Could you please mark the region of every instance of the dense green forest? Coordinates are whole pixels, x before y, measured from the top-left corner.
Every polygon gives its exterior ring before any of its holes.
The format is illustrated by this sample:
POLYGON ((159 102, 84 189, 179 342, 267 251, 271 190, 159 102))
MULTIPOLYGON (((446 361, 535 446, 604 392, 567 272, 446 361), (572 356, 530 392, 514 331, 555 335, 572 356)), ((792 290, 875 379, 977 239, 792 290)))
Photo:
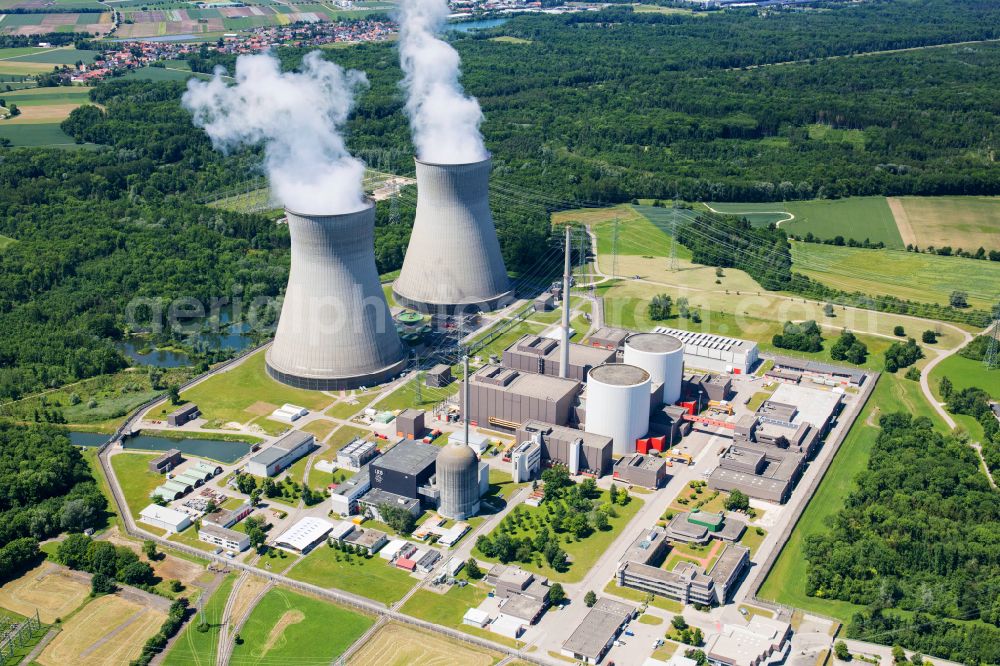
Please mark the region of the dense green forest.
POLYGON ((107 501, 92 478, 90 470, 79 449, 71 444, 65 433, 51 426, 18 426, 0 422, 0 580, 6 580, 39 556, 37 541, 54 536, 64 531, 81 531, 89 527, 98 527, 106 521, 107 501))
MULTIPOLYGON (((707 16, 635 14, 627 7, 562 16, 517 17, 495 31, 453 37, 463 58, 464 84, 483 104, 487 143, 494 154, 494 211, 506 263, 515 274, 528 275, 548 269, 549 211, 583 203, 612 203, 640 196, 722 200, 759 200, 864 194, 1000 192, 1000 172, 991 161, 1000 106, 1000 46, 982 44, 864 57, 821 60, 832 55, 997 37, 1000 7, 985 0, 894 0, 822 7, 714 12, 707 16), (814 123, 855 130, 850 141, 809 137, 814 123), (491 42, 500 33, 521 37, 531 43, 491 42), (756 67, 782 61, 805 61, 776 67, 756 67)), ((264 217, 210 209, 199 204, 259 173, 260 154, 252 150, 227 157, 215 151, 179 105, 181 84, 115 80, 96 87, 91 98, 105 108, 85 107, 74 112, 63 128, 79 141, 100 144, 99 150, 0 149, 0 233, 18 240, 0 255, 0 400, 121 368, 127 362, 113 342, 138 330, 150 341, 190 345, 190 332, 130 326, 125 308, 132 298, 226 298, 238 284, 247 297, 279 295, 287 273, 287 232, 264 217)), ((390 168, 412 173, 412 156, 394 44, 371 44, 328 52, 328 57, 366 72, 371 82, 349 127, 349 145, 361 155, 382 151, 390 168)), ((844 295, 788 273, 785 241, 769 230, 764 251, 750 238, 736 265, 777 257, 779 262, 755 273, 764 286, 896 312, 955 319, 953 311, 864 295, 844 295)), ((391 224, 387 205, 379 205, 375 252, 380 272, 399 268, 413 215, 412 192, 403 192, 398 224, 391 224)), ((192 68, 205 72, 218 63, 232 67, 233 57, 215 57, 206 50, 191 57, 192 68)), ((284 47, 277 51, 287 67, 296 66, 305 51, 284 47)), ((978 323, 981 312, 960 314, 978 323)))
POLYGON ((1000 541, 1000 495, 992 491, 972 449, 958 438, 935 431, 929 419, 890 413, 880 418, 880 430, 867 467, 856 479, 856 485, 827 532, 806 538, 805 553, 810 565, 806 591, 811 595, 866 605, 869 610, 855 617, 847 629, 850 637, 901 644, 906 647, 969 664, 1000 662, 1000 541), (949 619, 982 620, 982 623, 956 624, 949 619), (916 612, 916 616, 900 615, 897 610, 916 612))

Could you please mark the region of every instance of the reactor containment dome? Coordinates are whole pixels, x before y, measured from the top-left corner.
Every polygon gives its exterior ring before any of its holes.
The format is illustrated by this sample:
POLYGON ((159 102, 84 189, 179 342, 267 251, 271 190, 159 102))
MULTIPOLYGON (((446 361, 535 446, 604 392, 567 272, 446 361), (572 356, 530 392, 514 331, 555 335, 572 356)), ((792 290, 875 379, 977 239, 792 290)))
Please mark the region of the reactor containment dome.
POLYGON ((513 294, 504 264, 489 204, 489 176, 491 169, 491 157, 479 162, 462 164, 432 164, 416 160, 417 204, 413 229, 399 277, 392 286, 395 299, 400 305, 426 313, 451 313, 480 310, 492 310, 506 304, 513 294))
POLYGON ((613 438, 613 454, 624 455, 634 453, 637 439, 643 437, 648 431, 651 400, 651 380, 649 372, 637 366, 611 363, 601 365, 591 370, 588 377, 586 392, 585 432, 602 435, 613 438))
POLYGON ((671 406, 681 399, 684 365, 684 343, 674 336, 662 333, 639 333, 630 336, 626 339, 624 347, 624 363, 641 368, 649 373, 653 384, 663 384, 663 402, 671 406))
POLYGON ((404 369, 406 357, 379 280, 374 257, 374 204, 370 200, 362 210, 340 215, 304 214, 286 210, 291 239, 291 266, 287 288, 274 340, 265 355, 268 375, 281 382, 299 388, 318 390, 336 390, 370 386, 386 381, 404 369))
POLYGON ((480 502, 480 489, 478 472, 479 462, 477 457, 470 447, 465 444, 448 443, 439 453, 436 460, 436 477, 440 498, 438 512, 448 519, 463 520, 473 517, 479 512, 480 502))

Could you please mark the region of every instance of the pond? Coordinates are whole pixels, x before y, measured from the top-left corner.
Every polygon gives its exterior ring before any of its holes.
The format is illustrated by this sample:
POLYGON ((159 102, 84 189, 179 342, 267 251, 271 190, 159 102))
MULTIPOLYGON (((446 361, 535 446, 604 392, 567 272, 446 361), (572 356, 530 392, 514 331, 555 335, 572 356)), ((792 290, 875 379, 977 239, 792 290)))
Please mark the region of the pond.
MULTIPOLYGON (((144 434, 140 434, 125 440, 123 448, 127 450, 164 451, 175 448, 188 455, 210 459, 227 464, 235 462, 250 451, 250 444, 242 442, 190 438, 176 439, 144 434)), ((93 433, 69 432, 70 439, 73 444, 90 447, 102 445, 108 439, 108 435, 93 433)))
POLYGON ((141 347, 134 342, 123 341, 116 344, 120 351, 138 365, 148 366, 152 365, 163 368, 175 368, 190 365, 191 361, 187 354, 177 352, 161 350, 155 350, 145 353, 140 353, 141 347))
POLYGON ((496 27, 504 24, 510 20, 507 18, 490 18, 464 22, 452 23, 447 26, 447 30, 459 32, 468 32, 496 27))

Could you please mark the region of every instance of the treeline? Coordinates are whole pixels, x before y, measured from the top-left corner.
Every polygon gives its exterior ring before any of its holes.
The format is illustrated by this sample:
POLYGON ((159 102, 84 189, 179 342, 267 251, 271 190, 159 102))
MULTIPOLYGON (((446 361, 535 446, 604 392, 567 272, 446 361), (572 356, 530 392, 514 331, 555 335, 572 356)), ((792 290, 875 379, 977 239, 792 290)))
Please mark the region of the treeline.
POLYGON ((976 387, 970 387, 960 390, 954 389, 950 378, 944 376, 939 385, 939 391, 950 413, 973 416, 983 429, 984 441, 980 442, 981 452, 988 469, 995 477, 1000 471, 1000 421, 992 409, 992 400, 990 395, 983 389, 976 387))
POLYGON ((72 445, 64 432, 50 426, 23 426, 0 422, 0 580, 14 575, 24 566, 39 556, 38 541, 55 536, 64 531, 77 532, 104 524, 108 502, 95 483, 88 465, 77 448, 72 445))
POLYGON ((848 628, 849 637, 891 643, 969 664, 997 663, 1000 658, 1000 575, 1000 496, 990 487, 971 448, 958 438, 935 431, 930 419, 897 413, 880 417, 881 430, 872 449, 867 469, 856 477, 855 486, 827 531, 808 537, 804 548, 809 565, 806 592, 811 596, 848 601, 870 607, 866 612, 855 616, 848 628), (894 608, 919 614, 906 620, 891 612, 894 608), (949 620, 978 620, 984 623, 958 624, 949 620))

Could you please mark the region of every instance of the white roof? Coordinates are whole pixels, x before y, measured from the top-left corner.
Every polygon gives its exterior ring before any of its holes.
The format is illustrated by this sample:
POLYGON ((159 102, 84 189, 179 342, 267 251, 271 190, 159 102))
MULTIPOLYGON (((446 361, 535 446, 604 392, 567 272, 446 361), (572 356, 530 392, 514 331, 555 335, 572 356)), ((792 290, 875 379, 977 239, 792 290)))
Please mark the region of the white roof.
POLYGON ((494 633, 513 638, 517 637, 525 623, 522 619, 507 615, 501 613, 495 621, 490 625, 490 630, 494 633))
POLYGON ((275 544, 285 545, 296 550, 304 550, 330 532, 334 528, 333 524, 326 520, 314 517, 307 517, 300 520, 288 530, 275 540, 275 544))
POLYGON ((780 384, 769 399, 774 402, 794 405, 798 412, 791 421, 796 424, 803 422, 807 423, 817 428, 823 427, 831 416, 839 403, 843 398, 843 394, 825 390, 800 385, 780 384))
POLYGON ((481 446, 490 440, 488 437, 479 433, 474 430, 470 429, 469 438, 469 442, 465 442, 464 430, 460 430, 453 433, 449 436, 449 443, 457 443, 477 445, 481 446))
POLYGON ((150 504, 140 512, 140 518, 177 525, 190 520, 186 513, 155 504, 150 504))
POLYGON ((666 662, 667 666, 697 666, 697 661, 679 654, 675 654, 666 662))
POLYGON ((444 533, 440 535, 439 541, 445 545, 451 545, 458 541, 469 529, 469 524, 462 522, 460 522, 447 529, 444 533))
POLYGON ((392 539, 380 552, 380 557, 387 560, 393 559, 398 552, 405 546, 407 542, 401 539, 392 539))
POLYGON ((331 531, 330 536, 335 539, 341 539, 351 533, 354 529, 354 524, 348 521, 340 521, 335 525, 331 531))
POLYGON ((285 403, 280 409, 284 411, 295 413, 301 416, 308 414, 308 410, 303 407, 288 403, 285 403))
POLYGON ((463 620, 467 620, 482 625, 489 621, 489 613, 478 608, 469 608, 463 616, 463 620))

